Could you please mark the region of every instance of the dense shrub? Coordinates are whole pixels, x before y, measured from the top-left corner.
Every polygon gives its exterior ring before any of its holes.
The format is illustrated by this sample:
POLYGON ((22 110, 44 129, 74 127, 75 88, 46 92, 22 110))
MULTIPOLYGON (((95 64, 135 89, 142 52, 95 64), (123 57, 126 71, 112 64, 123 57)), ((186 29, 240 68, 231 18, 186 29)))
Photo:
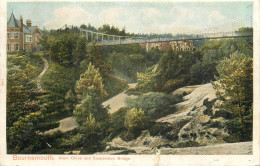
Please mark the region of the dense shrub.
POLYGON ((170 93, 171 92, 172 92, 177 89, 182 87, 182 86, 186 85, 186 83, 185 79, 181 78, 179 79, 172 79, 167 81, 164 85, 162 89, 162 91, 170 93))
POLYGON ((167 123, 154 123, 149 129, 150 135, 153 136, 161 135, 162 136, 166 136, 167 138, 167 133, 171 131, 173 127, 174 126, 172 126, 167 123))
POLYGON ((181 100, 173 96, 157 92, 151 92, 142 95, 134 99, 127 99, 127 101, 126 102, 129 107, 132 108, 142 109, 147 116, 154 118, 158 118, 168 114, 171 112, 172 114, 175 110, 175 109, 173 105, 179 101, 181 100))
POLYGON ((124 125, 127 130, 126 135, 125 133, 125 138, 131 140, 135 138, 141 134, 141 130, 142 131, 149 128, 149 127, 152 122, 152 120, 143 113, 145 112, 140 109, 134 108, 130 109, 132 110, 127 111, 125 118, 124 125))

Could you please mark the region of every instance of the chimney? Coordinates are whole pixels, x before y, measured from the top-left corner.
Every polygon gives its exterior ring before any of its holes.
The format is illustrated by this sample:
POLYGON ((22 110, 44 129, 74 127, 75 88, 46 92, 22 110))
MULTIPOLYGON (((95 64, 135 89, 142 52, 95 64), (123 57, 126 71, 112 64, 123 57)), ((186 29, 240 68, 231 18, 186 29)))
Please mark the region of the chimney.
POLYGON ((21 15, 20 18, 20 31, 23 32, 23 19, 21 15))
POLYGON ((29 26, 29 28, 32 24, 30 19, 29 19, 27 20, 26 21, 26 26, 29 26))

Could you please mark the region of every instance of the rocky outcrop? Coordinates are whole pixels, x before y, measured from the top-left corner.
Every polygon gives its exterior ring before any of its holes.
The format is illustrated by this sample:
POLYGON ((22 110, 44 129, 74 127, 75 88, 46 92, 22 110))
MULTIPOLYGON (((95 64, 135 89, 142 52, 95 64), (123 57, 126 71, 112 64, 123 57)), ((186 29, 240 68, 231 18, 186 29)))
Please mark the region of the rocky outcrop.
MULTIPOLYGON (((245 148, 234 148, 235 151, 221 151, 222 146, 218 146, 218 144, 225 143, 224 138, 229 136, 228 132, 226 128, 226 123, 230 117, 230 113, 224 111, 219 109, 220 101, 216 97, 216 93, 212 85, 210 84, 191 86, 181 88, 172 93, 174 95, 183 96, 183 101, 174 105, 177 110, 173 113, 168 115, 157 120, 157 122, 166 123, 171 126, 166 135, 160 136, 150 136, 149 131, 143 131, 139 137, 129 142, 124 141, 118 137, 107 143, 107 148, 105 154, 111 154, 111 151, 120 148, 126 152, 127 149, 132 154, 136 153, 139 154, 155 154, 158 149, 161 149, 161 154, 237 154, 252 153, 251 144, 241 145, 245 148), (213 147, 200 147, 191 149, 185 147, 204 146, 209 145, 213 147), (219 151, 214 151, 215 143, 219 151), (201 150, 206 150, 203 152, 199 151, 201 150), (179 150, 181 149, 185 149, 187 150, 179 150)), ((229 147, 229 144, 223 146, 229 147)))
MULTIPOLYGON (((219 111, 218 106, 221 102, 216 99, 216 94, 211 83, 199 86, 196 88, 189 94, 183 97, 184 101, 180 103, 176 104, 177 109, 178 111, 165 117, 158 119, 157 122, 167 122, 175 126, 181 126, 179 130, 171 133, 177 135, 175 142, 179 143, 192 142, 196 143, 198 145, 205 145, 215 143, 220 143, 224 142, 223 138, 229 135, 225 127, 225 123, 227 122, 226 117, 222 117, 222 115, 219 111), (215 115, 220 114, 217 116, 215 115)), ((186 88, 190 91, 192 89, 189 87, 186 88)))

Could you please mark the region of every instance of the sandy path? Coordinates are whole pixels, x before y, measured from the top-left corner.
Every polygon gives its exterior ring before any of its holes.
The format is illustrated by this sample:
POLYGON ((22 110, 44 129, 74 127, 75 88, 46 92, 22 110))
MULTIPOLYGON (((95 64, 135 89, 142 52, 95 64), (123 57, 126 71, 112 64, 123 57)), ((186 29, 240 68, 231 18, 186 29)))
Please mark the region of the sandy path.
POLYGON ((42 72, 38 75, 37 80, 37 87, 38 89, 42 89, 41 84, 41 79, 45 73, 48 69, 49 68, 49 64, 46 58, 43 58, 45 57, 41 54, 40 53, 41 58, 44 62, 44 68, 42 72))
MULTIPOLYGON (((124 93, 127 91, 123 91, 125 92, 120 93, 117 95, 113 97, 102 103, 104 106, 108 106, 108 105, 110 106, 109 113, 112 114, 116 112, 116 111, 122 107, 125 107, 126 105, 125 101, 127 97, 128 98, 133 98, 137 97, 133 95, 129 96, 126 94, 124 93)), ((129 85, 129 89, 135 88, 136 84, 127 84, 129 85)))
POLYGON ((59 130, 62 132, 65 132, 73 129, 77 127, 78 127, 78 125, 74 117, 70 117, 63 119, 59 121, 60 123, 59 127, 57 128, 55 128, 45 132, 44 134, 49 134, 59 130))

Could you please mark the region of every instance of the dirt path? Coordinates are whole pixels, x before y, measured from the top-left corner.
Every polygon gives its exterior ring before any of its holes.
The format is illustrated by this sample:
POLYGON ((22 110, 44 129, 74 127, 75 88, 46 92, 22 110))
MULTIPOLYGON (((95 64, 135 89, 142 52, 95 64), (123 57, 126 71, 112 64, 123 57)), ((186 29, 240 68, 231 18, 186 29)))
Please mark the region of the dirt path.
POLYGON ((59 130, 62 132, 66 132, 67 131, 72 130, 77 127, 78 127, 78 125, 74 117, 69 117, 64 119, 63 119, 59 121, 60 123, 59 127, 57 128, 55 128, 45 132, 44 134, 49 134, 59 130))
MULTIPOLYGON (((113 97, 102 103, 104 106, 108 106, 109 104, 110 108, 109 113, 112 114, 116 112, 116 111, 122 107, 125 107, 126 105, 125 101, 127 97, 133 98, 137 96, 132 95, 128 96, 128 95, 124 93, 127 91, 123 91, 125 92, 120 93, 117 95, 113 97)), ((136 88, 134 87, 138 84, 134 83, 136 84, 127 84, 129 85, 129 89, 136 88)))
POLYGON ((37 88, 41 90, 42 90, 41 83, 41 79, 45 73, 48 69, 49 68, 49 64, 46 58, 44 58, 43 54, 40 54, 41 59, 44 61, 44 68, 42 72, 38 75, 37 80, 37 88))

